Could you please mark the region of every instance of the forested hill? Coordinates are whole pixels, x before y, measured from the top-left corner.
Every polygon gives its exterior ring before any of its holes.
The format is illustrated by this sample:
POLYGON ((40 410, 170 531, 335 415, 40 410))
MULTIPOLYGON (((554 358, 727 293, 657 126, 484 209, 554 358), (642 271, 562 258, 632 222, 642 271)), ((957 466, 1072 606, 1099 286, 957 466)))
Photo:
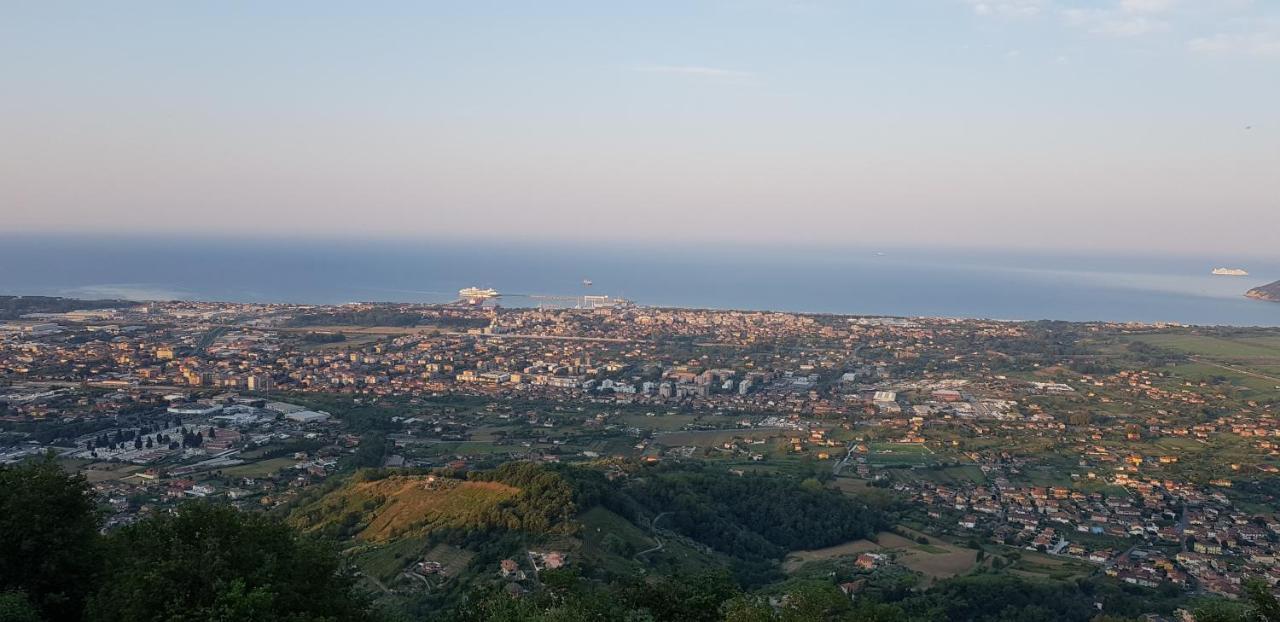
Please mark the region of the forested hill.
POLYGON ((647 525, 654 519, 661 528, 669 529, 734 560, 734 575, 744 585, 760 585, 782 578, 779 563, 789 551, 825 547, 865 537, 887 526, 882 515, 860 502, 820 485, 817 481, 770 475, 737 475, 709 465, 686 463, 648 468, 595 495, 602 505, 638 525, 647 525))
POLYGON ((1254 288, 1250 290, 1245 294, 1247 297, 1274 302, 1280 302, 1280 280, 1269 284, 1254 288))
POLYGON ((132 307, 138 303, 132 301, 118 300, 82 300, 70 298, 39 296, 0 296, 0 320, 16 319, 25 314, 34 313, 60 313, 77 310, 132 307))
MULTIPOLYGON (((422 538, 409 529, 387 546, 325 542, 259 512, 240 511, 214 502, 192 502, 103 534, 92 489, 83 476, 66 474, 52 457, 0 468, 0 529, 7 537, 0 540, 0 621, 57 621, 290 620, 296 622, 386 622, 411 619, 444 622, 562 622, 576 620, 651 620, 655 622, 848 622, 973 620, 983 622, 1136 620, 1152 611, 1168 619, 1182 606, 1201 620, 1236 622, 1280 620, 1280 607, 1263 582, 1245 584, 1241 601, 1186 601, 1177 590, 1151 590, 1099 576, 1066 581, 1039 581, 987 570, 942 581, 924 589, 911 589, 890 576, 864 575, 866 589, 852 601, 826 576, 795 577, 757 589, 731 578, 741 559, 733 546, 764 559, 790 546, 817 544, 871 530, 878 515, 859 505, 837 501, 810 479, 740 476, 690 464, 610 473, 612 481, 596 470, 519 463, 453 480, 447 490, 504 490, 506 496, 478 512, 473 527, 446 526, 441 538, 422 538), (534 552, 570 545, 597 532, 559 529, 581 503, 616 506, 616 513, 593 506, 592 512, 616 517, 619 534, 627 529, 617 513, 630 513, 671 547, 691 551, 673 531, 718 551, 707 558, 728 563, 711 569, 653 566, 633 575, 598 571, 588 542, 570 554, 581 559, 559 569, 529 567, 534 552), (441 561, 432 579, 404 577, 400 569, 425 557, 441 561), (504 557, 513 575, 500 579, 497 568, 504 557), (659 516, 671 516, 671 528, 653 527, 659 516), (513 590, 516 580, 530 587, 513 590)), ((373 483, 431 475, 368 471, 348 484, 373 483)), ((408 503, 410 499, 379 499, 376 490, 350 509, 408 503)))

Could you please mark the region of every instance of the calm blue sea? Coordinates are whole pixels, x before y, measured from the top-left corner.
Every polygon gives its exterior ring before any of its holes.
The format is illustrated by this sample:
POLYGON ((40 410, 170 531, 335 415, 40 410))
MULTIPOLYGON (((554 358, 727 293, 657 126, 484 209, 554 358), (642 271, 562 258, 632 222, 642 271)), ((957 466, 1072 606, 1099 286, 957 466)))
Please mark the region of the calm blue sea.
POLYGON ((620 295, 646 305, 891 315, 1075 320, 1168 321, 1196 324, 1280 326, 1280 305, 1242 298, 1247 289, 1280 278, 1280 258, 1118 256, 917 250, 860 245, 801 249, 704 246, 529 244, 487 240, 468 242, 357 242, 332 240, 200 239, 0 235, 0 293, 148 299, 192 299, 256 302, 338 303, 356 301, 440 302, 454 299, 460 287, 493 287, 508 295, 502 304, 524 306, 537 302, 520 294, 575 296, 585 293, 620 295), (1213 277, 1208 272, 1216 266, 1243 267, 1252 273, 1247 277, 1213 277))

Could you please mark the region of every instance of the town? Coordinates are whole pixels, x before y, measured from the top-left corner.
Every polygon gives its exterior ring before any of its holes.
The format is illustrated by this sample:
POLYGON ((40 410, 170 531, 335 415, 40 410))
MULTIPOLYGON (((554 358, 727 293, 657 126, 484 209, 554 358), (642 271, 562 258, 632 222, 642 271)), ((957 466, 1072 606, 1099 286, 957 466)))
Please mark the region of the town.
MULTIPOLYGON (((815 479, 822 486, 900 508, 895 531, 864 547, 798 550, 783 566, 847 562, 850 573, 896 569, 928 582, 1000 565, 1045 577, 1106 576, 1130 585, 1236 598, 1250 578, 1280 586, 1280 520, 1275 511, 1280 457, 1280 378, 1280 332, 1257 329, 1205 329, 1168 325, 895 318, 645 307, 623 302, 583 308, 504 308, 489 304, 430 305, 369 303, 334 306, 153 301, 67 311, 25 313, 0 323, 0 460, 11 464, 52 451, 66 468, 84 474, 109 512, 108 529, 161 513, 192 499, 220 501, 250 512, 295 507, 326 481, 355 468, 485 470, 510 462, 594 464, 625 478, 631 465, 705 461, 737 474, 780 473, 815 479)), ((387 576, 430 589, 471 559, 459 549, 435 547, 387 576)), ((529 551, 525 563, 506 558, 493 571, 514 585, 573 558, 573 551, 529 551)), ((849 579, 840 588, 854 594, 865 584, 849 579)))

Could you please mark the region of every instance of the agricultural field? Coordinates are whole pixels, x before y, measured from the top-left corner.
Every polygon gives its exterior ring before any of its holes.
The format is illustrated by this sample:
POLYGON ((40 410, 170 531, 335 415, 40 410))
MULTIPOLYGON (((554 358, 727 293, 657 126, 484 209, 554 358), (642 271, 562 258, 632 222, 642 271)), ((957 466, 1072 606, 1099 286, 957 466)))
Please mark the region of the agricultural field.
POLYGON ((230 477, 263 477, 274 474, 281 470, 291 468, 298 462, 290 457, 281 457, 228 467, 221 469, 222 475, 230 477))
POLYGON ((1192 355, 1198 355, 1217 360, 1250 361, 1262 363, 1280 364, 1280 335, 1249 335, 1226 337, 1178 333, 1166 334, 1157 333, 1133 336, 1132 339, 1154 346, 1192 355))
POLYGON ((646 430, 663 431, 677 431, 683 429, 687 425, 698 423, 702 421, 702 417, 684 414, 674 414, 656 413, 652 416, 642 413, 627 413, 615 420, 622 425, 646 430))
POLYGON ((859 479, 851 477, 840 476, 833 480, 832 486, 843 493, 856 496, 861 493, 873 488, 868 480, 859 479))
POLYGON ((1222 336, 1180 333, 1159 333, 1132 336, 1128 339, 1190 357, 1192 361, 1171 367, 1165 370, 1181 379, 1192 382, 1216 382, 1225 380, 1235 387, 1247 390, 1250 397, 1280 398, 1280 336, 1273 331, 1253 331, 1255 332, 1222 336))
POLYGON ((143 471, 146 467, 124 463, 95 462, 79 468, 88 482, 95 483, 126 478, 143 471))
POLYGON ((670 447, 677 446, 697 446, 701 447, 716 446, 739 439, 767 439, 779 436, 790 436, 799 435, 797 431, 769 428, 757 428, 753 429, 737 429, 675 432, 655 435, 654 439, 655 443, 670 447))
MULTIPOLYGON (((784 571, 794 574, 807 564, 842 559, 850 561, 860 553, 869 552, 890 555, 895 563, 921 574, 931 581, 951 577, 969 572, 977 563, 977 550, 964 548, 933 538, 928 538, 928 544, 891 532, 879 532, 874 541, 867 539, 857 540, 826 548, 807 551, 795 551, 789 554, 783 563, 784 571)), ((924 535, 899 527, 901 531, 915 539, 924 535)))
POLYGON ((896 561, 902 565, 914 571, 919 572, 932 580, 944 579, 969 572, 977 563, 977 550, 960 547, 939 539, 927 537, 922 534, 903 527, 898 527, 903 533, 916 538, 925 537, 928 541, 928 545, 892 534, 899 542, 910 543, 899 555, 896 561))
POLYGON ((421 556, 424 561, 432 561, 440 563, 443 567, 441 574, 446 577, 454 577, 459 575, 467 569, 475 555, 470 551, 446 544, 439 544, 421 556))
POLYGON ((1253 398, 1280 396, 1280 373, 1275 373, 1272 366, 1258 366, 1238 363, 1214 365, 1208 362, 1200 362, 1178 365, 1167 368, 1166 372, 1182 381, 1215 384, 1224 380, 1231 384, 1230 389, 1234 391, 1243 390, 1244 394, 1237 396, 1253 398))
POLYGON ((1025 550, 1017 550, 1003 556, 1013 560, 1009 572, 1030 578, 1048 578, 1058 580, 1067 580, 1084 577, 1093 574, 1098 568, 1088 563, 1025 550))
POLYGON ((867 539, 860 539, 821 549, 794 551, 788 554, 782 565, 784 572, 793 573, 806 563, 846 557, 852 557, 864 552, 877 552, 883 548, 878 544, 867 539))
POLYGON ((410 449, 407 453, 423 457, 458 456, 486 456, 496 454, 506 454, 517 452, 527 451, 527 449, 516 445, 509 444, 501 445, 490 442, 476 441, 460 441, 456 442, 432 442, 409 445, 410 449))
POLYGON ((917 480, 926 480, 943 485, 956 485, 964 483, 982 483, 988 480, 985 473, 977 465, 964 465, 960 466, 938 467, 911 470, 909 474, 901 474, 917 480))

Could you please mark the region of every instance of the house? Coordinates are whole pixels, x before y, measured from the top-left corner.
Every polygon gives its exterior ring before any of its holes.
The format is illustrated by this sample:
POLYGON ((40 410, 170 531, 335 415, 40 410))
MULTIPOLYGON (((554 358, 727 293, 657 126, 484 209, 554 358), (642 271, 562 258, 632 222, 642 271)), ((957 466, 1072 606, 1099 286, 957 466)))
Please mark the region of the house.
POLYGON ((885 559, 883 555, 871 553, 861 553, 855 561, 855 566, 860 569, 865 570, 875 570, 885 559))
POLYGON ((567 560, 564 554, 558 551, 542 552, 529 551, 528 556, 536 572, 540 572, 544 570, 552 570, 560 568, 564 566, 567 560))
POLYGON ((503 559, 500 563, 500 576, 505 579, 517 580, 522 580, 526 577, 520 569, 518 563, 510 559, 503 559))
POLYGON ((214 493, 215 489, 211 486, 206 484, 195 484, 184 492, 188 495, 196 497, 206 497, 214 493))

